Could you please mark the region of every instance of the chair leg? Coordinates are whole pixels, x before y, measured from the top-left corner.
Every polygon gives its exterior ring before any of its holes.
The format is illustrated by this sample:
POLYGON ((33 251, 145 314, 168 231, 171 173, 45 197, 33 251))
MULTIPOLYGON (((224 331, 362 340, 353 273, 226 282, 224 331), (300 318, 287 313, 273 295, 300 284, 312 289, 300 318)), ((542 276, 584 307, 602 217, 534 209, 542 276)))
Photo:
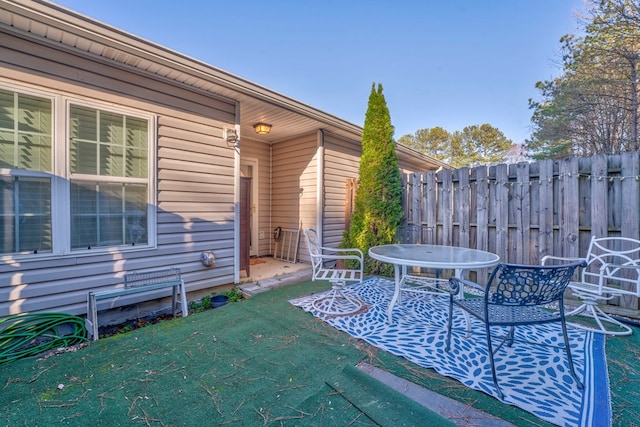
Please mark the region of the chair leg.
POLYGON ((623 336, 632 334, 633 330, 628 326, 613 318, 602 310, 598 305, 596 301, 587 300, 586 299, 582 305, 566 314, 567 317, 577 315, 593 318, 599 327, 591 327, 584 324, 572 322, 568 323, 574 328, 584 330, 615 336, 623 336), (615 327, 616 329, 608 328, 605 323, 615 327))
POLYGON ((496 369, 495 370, 494 353, 492 343, 489 323, 485 323, 486 334, 487 338, 488 351, 489 355, 492 377, 498 396, 500 400, 504 400, 504 395, 498 384, 496 369))
MULTIPOLYGON (((448 331, 447 336, 446 349, 447 353, 450 349, 450 344, 452 324, 453 304, 454 303, 450 303, 449 312, 448 331)), ((468 312, 462 309, 462 313, 465 319, 466 329, 467 335, 466 333, 466 338, 471 338, 472 334, 471 327, 471 318, 468 312)), ((450 298, 454 298, 451 295, 450 298)))
POLYGON ((563 318, 561 322, 564 341, 566 353, 568 360, 570 371, 573 378, 576 382, 579 390, 582 390, 584 387, 583 383, 578 379, 573 362, 572 357, 568 336, 567 332, 566 323, 563 318))
POLYGON ((449 310, 448 316, 447 333, 446 344, 445 351, 448 352, 450 351, 451 333, 452 327, 453 305, 453 300, 452 302, 453 297, 454 296, 450 295, 449 310))
POLYGON ((509 329, 509 331, 507 337, 506 336, 505 341, 508 347, 512 347, 514 341, 514 337, 515 327, 513 326, 512 325, 509 329))

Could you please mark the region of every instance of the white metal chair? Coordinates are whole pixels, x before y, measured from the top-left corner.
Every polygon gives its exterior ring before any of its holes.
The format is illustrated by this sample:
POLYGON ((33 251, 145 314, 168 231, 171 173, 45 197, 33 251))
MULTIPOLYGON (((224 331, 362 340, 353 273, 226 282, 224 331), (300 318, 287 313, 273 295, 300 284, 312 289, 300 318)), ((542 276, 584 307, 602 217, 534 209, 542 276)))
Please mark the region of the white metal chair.
MULTIPOLYGON (((566 317, 581 314, 595 319, 597 327, 593 327, 582 323, 571 323, 573 327, 610 335, 629 335, 634 331, 627 325, 619 321, 603 311, 598 305, 619 297, 640 297, 640 240, 622 237, 592 237, 585 259, 587 266, 580 271, 579 281, 572 281, 569 286, 574 296, 580 299, 583 303, 573 311, 566 313, 566 317)), ((545 256, 542 260, 542 264, 555 261, 565 261, 571 258, 545 256)))
POLYGON ((314 301, 313 305, 315 309, 326 314, 335 315, 342 315, 356 312, 362 308, 363 302, 343 294, 342 289, 351 282, 362 283, 364 275, 363 271, 364 265, 363 254, 361 250, 356 248, 333 248, 320 246, 317 231, 313 228, 308 228, 304 232, 309 250, 313 272, 312 280, 326 280, 332 283, 332 289, 328 294, 324 294, 314 301), (353 261, 358 268, 350 268, 341 266, 339 261, 353 261))

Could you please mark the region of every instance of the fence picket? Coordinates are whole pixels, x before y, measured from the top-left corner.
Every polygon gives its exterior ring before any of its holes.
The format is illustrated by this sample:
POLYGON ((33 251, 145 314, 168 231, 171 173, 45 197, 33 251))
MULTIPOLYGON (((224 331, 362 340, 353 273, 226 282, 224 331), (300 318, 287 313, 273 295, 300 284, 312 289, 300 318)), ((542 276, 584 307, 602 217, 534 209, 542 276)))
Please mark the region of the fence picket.
POLYGON ((495 166, 495 178, 495 209, 496 213, 495 220, 495 253, 503 260, 508 259, 509 245, 509 226, 508 222, 509 202, 509 192, 508 165, 503 164, 495 166))
POLYGON ((453 212, 455 216, 455 222, 457 225, 457 238, 455 238, 453 242, 457 241, 456 246, 468 248, 470 243, 470 200, 469 177, 468 167, 454 171, 454 177, 458 184, 454 189, 455 197, 455 204, 456 208, 453 212))
MULTIPOLYGON (((637 214, 640 203, 640 174, 639 157, 633 153, 626 153, 622 155, 621 164, 621 176, 620 180, 622 196, 621 236, 639 239, 639 234, 640 222, 637 216, 630 213, 635 211, 637 214)), ((630 296, 622 296, 620 306, 638 310, 639 306, 638 299, 630 296)), ((629 288, 628 283, 625 287, 629 288)))
POLYGON ((438 234, 436 234, 437 242, 440 244, 449 246, 453 244, 452 237, 452 226, 453 220, 452 216, 453 208, 453 199, 452 195, 453 189, 452 174, 452 170, 442 170, 437 174, 438 178, 439 197, 437 201, 438 213, 438 218, 442 224, 441 229, 440 238, 438 238, 438 234))
POLYGON ((522 264, 530 264, 530 258, 531 210, 531 201, 529 171, 529 163, 518 163, 516 167, 517 180, 515 189, 517 206, 516 207, 517 246, 518 262, 522 264))
POLYGON ((560 234, 562 247, 562 254, 566 257, 575 257, 579 256, 578 249, 578 212, 579 200, 574 197, 578 192, 578 165, 577 158, 567 158, 560 162, 560 192, 561 222, 560 226, 562 233, 560 234))
POLYGON ((436 244, 436 240, 435 240, 437 228, 437 188, 436 171, 430 171, 423 175, 424 182, 423 185, 423 193, 424 201, 422 205, 424 210, 422 217, 424 220, 423 226, 427 228, 428 234, 428 239, 427 244, 436 244))
POLYGON ((476 248, 478 249, 487 251, 489 248, 489 233, 488 229, 489 221, 489 183, 486 166, 480 166, 471 170, 471 174, 475 184, 476 197, 474 197, 477 207, 476 210, 476 248))
POLYGON ((539 172, 538 189, 539 193, 538 200, 538 223, 539 227, 538 244, 539 246, 537 252, 538 258, 533 261, 538 264, 545 255, 552 255, 554 252, 554 227, 553 220, 554 216, 553 201, 554 162, 551 160, 544 160, 539 163, 539 172))

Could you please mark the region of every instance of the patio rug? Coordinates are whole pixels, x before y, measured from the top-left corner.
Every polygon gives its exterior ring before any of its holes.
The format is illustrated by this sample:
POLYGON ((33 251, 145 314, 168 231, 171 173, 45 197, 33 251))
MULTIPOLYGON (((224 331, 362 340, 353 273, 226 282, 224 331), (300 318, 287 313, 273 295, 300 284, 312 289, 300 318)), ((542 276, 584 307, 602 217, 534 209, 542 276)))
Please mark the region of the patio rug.
MULTIPOLYGON (((365 308, 352 315, 329 316, 316 311, 311 304, 322 294, 311 295, 289 300, 292 304, 310 312, 334 327, 384 350, 459 381, 466 386, 484 392, 498 399, 492 379, 483 324, 472 319, 472 336, 467 338, 466 325, 461 310, 455 310, 450 353, 445 351, 448 310, 448 297, 404 292, 402 301, 394 310, 392 324, 387 323, 386 311, 394 289, 394 282, 380 278, 371 278, 361 284, 345 288, 343 292, 364 302, 365 308)), ((565 351, 557 345, 563 341, 560 326, 556 324, 516 327, 516 339, 512 347, 503 347, 495 356, 498 380, 504 394, 503 403, 519 407, 550 423, 563 426, 611 426, 611 404, 603 335, 568 328, 575 369, 586 387, 580 391, 570 375, 565 351)))

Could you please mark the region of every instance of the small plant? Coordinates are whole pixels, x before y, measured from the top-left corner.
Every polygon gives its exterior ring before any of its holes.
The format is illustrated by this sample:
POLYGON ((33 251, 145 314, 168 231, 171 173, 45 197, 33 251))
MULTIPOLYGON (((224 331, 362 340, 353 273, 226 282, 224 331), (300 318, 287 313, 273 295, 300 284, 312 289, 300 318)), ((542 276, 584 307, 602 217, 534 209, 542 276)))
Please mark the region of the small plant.
POLYGON ((192 313, 197 313, 211 309, 216 306, 214 303, 213 298, 218 295, 227 296, 227 302, 236 302, 240 301, 244 299, 244 295, 240 289, 236 287, 232 288, 232 289, 218 293, 214 292, 212 294, 204 296, 198 301, 193 301, 189 302, 189 311, 192 313))
POLYGON ((203 297, 202 296, 201 305, 203 310, 207 310, 211 308, 212 307, 211 296, 212 295, 208 295, 203 297))
POLYGON ((223 293, 220 294, 228 296, 228 302, 236 302, 240 301, 244 299, 244 295, 243 294, 237 287, 233 287, 231 290, 222 292, 223 293))

